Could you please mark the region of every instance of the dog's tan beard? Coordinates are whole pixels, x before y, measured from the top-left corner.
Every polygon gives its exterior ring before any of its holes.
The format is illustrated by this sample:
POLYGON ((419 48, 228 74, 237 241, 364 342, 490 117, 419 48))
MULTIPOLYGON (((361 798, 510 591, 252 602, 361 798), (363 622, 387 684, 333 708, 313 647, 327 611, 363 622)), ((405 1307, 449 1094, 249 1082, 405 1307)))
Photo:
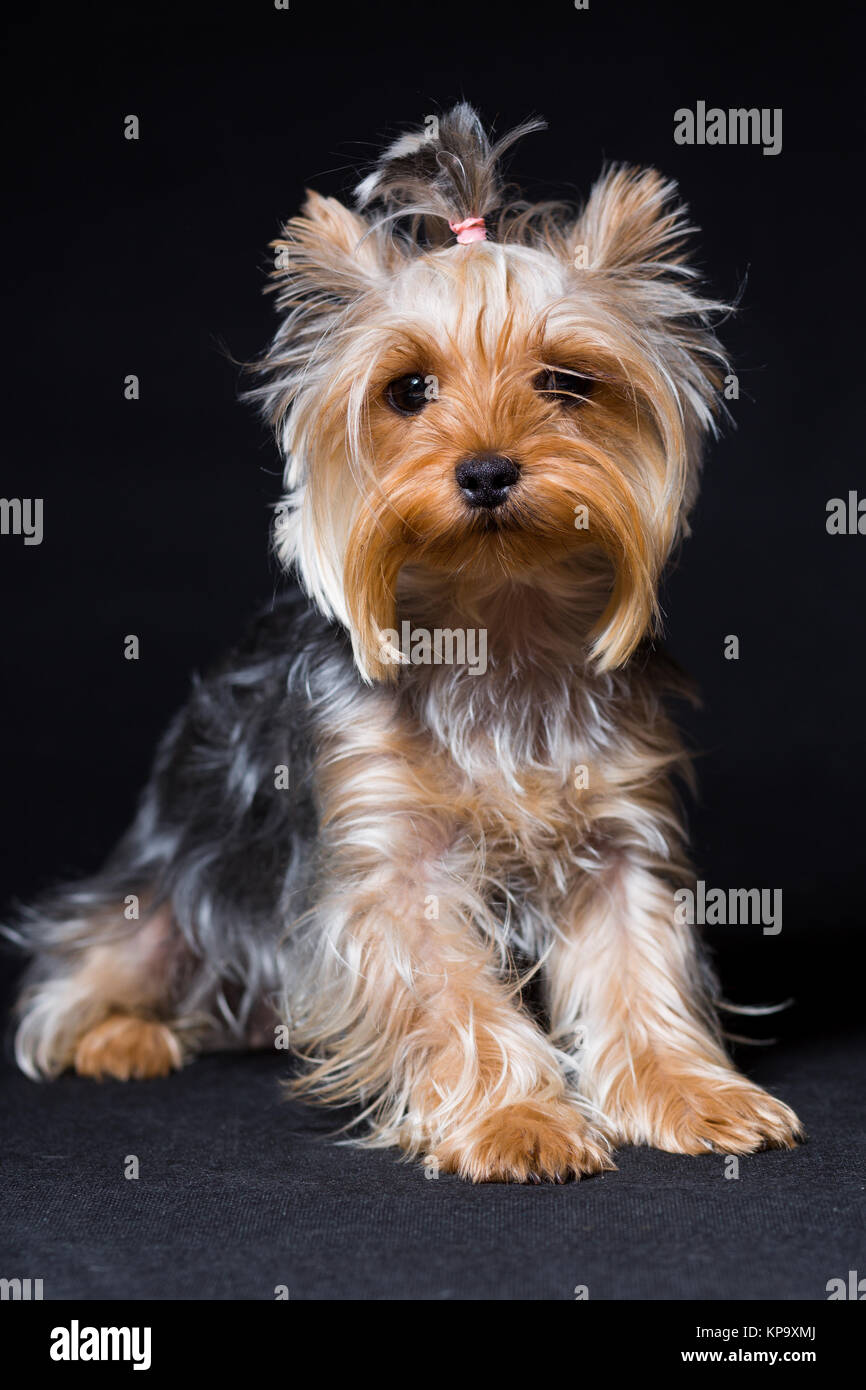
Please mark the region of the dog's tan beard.
POLYGON ((623 665, 652 624, 657 610, 655 592, 661 560, 652 553, 645 520, 627 480, 602 451, 584 442, 579 459, 560 457, 526 469, 526 486, 494 513, 468 513, 457 493, 433 495, 420 486, 412 465, 404 465, 398 478, 363 503, 351 531, 345 554, 344 589, 358 662, 372 679, 388 681, 396 675, 397 666, 382 657, 383 631, 396 628, 398 580, 405 565, 421 566, 450 577, 456 589, 491 588, 511 580, 535 582, 544 589, 544 575, 591 551, 605 555, 612 576, 606 604, 588 634, 590 654, 600 671, 623 665), (576 522, 577 508, 585 508, 589 527, 581 530, 576 522))

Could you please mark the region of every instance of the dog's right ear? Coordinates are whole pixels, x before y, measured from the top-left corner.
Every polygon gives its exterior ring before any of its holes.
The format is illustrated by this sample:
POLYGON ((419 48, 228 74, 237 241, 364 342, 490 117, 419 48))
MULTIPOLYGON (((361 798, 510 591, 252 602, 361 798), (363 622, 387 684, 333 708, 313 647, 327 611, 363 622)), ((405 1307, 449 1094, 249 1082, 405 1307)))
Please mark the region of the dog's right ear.
POLYGON ((366 221, 333 197, 324 197, 308 189, 302 212, 285 225, 282 236, 270 243, 274 253, 273 286, 280 309, 288 309, 312 300, 325 312, 345 305, 375 284, 385 268, 378 239, 366 221))
MULTIPOLYGON (((344 314, 386 279, 392 253, 375 227, 337 200, 308 190, 301 213, 286 223, 281 236, 271 243, 274 261, 268 291, 274 293, 281 321, 265 354, 248 368, 265 382, 247 393, 248 399, 259 400, 264 414, 280 435, 302 383, 310 378, 310 370, 321 344, 327 340, 344 314)), ((287 438, 283 435, 283 448, 288 451, 287 438)))

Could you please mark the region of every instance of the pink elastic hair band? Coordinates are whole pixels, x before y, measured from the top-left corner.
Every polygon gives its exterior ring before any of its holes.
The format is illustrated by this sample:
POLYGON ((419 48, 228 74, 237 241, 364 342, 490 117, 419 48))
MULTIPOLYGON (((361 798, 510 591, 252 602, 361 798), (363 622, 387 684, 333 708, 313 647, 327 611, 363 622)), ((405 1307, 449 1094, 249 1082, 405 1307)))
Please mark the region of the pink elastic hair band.
POLYGON ((459 222, 449 222, 449 227, 455 233, 458 244, 465 244, 486 240, 486 232, 485 219, 481 217, 471 217, 459 222))

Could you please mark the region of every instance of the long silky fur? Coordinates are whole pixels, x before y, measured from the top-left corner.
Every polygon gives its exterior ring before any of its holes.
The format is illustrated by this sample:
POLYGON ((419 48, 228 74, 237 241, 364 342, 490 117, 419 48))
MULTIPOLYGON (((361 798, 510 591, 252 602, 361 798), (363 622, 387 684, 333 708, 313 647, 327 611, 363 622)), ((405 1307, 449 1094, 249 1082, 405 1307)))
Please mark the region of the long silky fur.
POLYGON ((437 140, 413 131, 394 144, 359 189, 359 212, 313 194, 277 240, 274 285, 281 321, 255 390, 286 458, 286 492, 276 517, 274 549, 307 594, 287 593, 260 619, 243 645, 194 691, 164 737, 134 822, 99 874, 60 889, 21 913, 7 931, 33 957, 22 991, 15 1051, 31 1077, 95 1066, 76 1049, 112 1016, 160 1022, 170 1064, 205 1047, 266 1041, 282 1021, 304 1063, 299 1090, 361 1112, 365 1141, 436 1154, 441 1164, 473 1179, 577 1176, 611 1166, 609 1145, 625 1138, 683 1152, 739 1152, 797 1137, 796 1117, 733 1070, 724 1053, 711 1001, 715 986, 692 930, 675 922, 673 891, 690 877, 677 780, 690 777, 688 759, 664 706, 683 687, 655 645, 657 580, 688 524, 704 439, 715 430, 724 357, 712 326, 725 306, 704 295, 684 250, 691 229, 673 187, 652 171, 608 169, 582 209, 504 199, 498 159, 528 124, 491 146, 474 111, 463 104, 441 118, 437 140), (514 450, 524 466, 507 527, 487 532, 460 502, 453 465, 480 447, 514 450), (488 670, 390 664, 380 638, 403 620, 425 629, 476 626, 488 633, 488 670), (389 376, 426 366, 443 377, 437 406, 409 427, 382 403, 389 376), (590 393, 560 405, 532 385, 539 371, 555 366, 593 384, 590 393), (455 248, 447 222, 470 215, 489 217, 490 241, 455 248), (521 1004, 525 973, 539 975, 547 1024, 521 1004), (576 536, 574 506, 589 499, 595 532, 576 536))
POLYGON ((430 244, 443 245, 449 238, 449 222, 471 217, 488 217, 500 207, 504 191, 500 163, 507 150, 525 135, 545 128, 545 123, 537 119, 526 120, 492 145, 475 110, 466 103, 461 103, 439 117, 435 134, 429 129, 405 132, 384 152, 375 169, 356 188, 356 205, 363 210, 379 203, 386 221, 408 218, 410 243, 417 243, 421 225, 430 244))

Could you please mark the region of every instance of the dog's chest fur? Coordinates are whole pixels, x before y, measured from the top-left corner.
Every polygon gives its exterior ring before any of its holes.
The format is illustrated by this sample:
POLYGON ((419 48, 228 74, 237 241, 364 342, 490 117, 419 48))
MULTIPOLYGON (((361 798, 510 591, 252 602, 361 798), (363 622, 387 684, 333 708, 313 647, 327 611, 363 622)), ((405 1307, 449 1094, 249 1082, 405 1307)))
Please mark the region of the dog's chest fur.
MULTIPOLYGON (((413 882, 422 882, 438 860, 501 920, 507 916, 516 935, 532 949, 542 942, 564 899, 615 855, 617 838, 625 823, 639 839, 644 825, 652 854, 669 856, 655 817, 634 817, 635 798, 665 801, 664 776, 681 753, 662 708, 660 675, 644 657, 621 673, 599 674, 586 659, 585 623, 574 605, 566 612, 548 596, 544 606, 480 614, 489 636, 487 669, 475 672, 466 665, 404 665, 393 685, 366 688, 349 721, 339 718, 332 700, 321 703, 319 789, 327 839, 341 840, 340 825, 364 847, 375 841, 413 882)), ((423 609, 412 625, 431 627, 423 609)), ((448 613, 448 626, 460 627, 460 616, 448 613)))
POLYGON ((575 862, 587 848, 594 801, 602 789, 603 774, 600 761, 605 735, 598 690, 593 693, 572 674, 493 669, 480 676, 433 669, 418 677, 400 706, 400 722, 407 734, 407 754, 416 772, 456 826, 483 851, 491 875, 498 878, 504 869, 558 879, 555 863, 575 862))

